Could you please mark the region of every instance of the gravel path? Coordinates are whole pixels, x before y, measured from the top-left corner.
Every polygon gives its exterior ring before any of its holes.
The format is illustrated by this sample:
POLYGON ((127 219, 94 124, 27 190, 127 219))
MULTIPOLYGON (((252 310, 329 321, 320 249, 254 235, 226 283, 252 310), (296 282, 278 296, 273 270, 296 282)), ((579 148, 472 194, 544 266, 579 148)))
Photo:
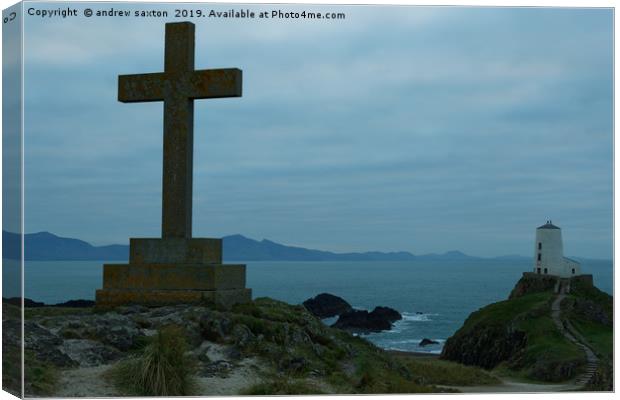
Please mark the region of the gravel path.
POLYGON ((575 391, 581 387, 573 383, 555 384, 538 384, 513 381, 502 377, 503 384, 492 385, 470 386, 450 386, 450 388, 458 389, 460 391, 464 393, 535 393, 554 392, 575 391))
POLYGON ((576 383, 577 387, 583 387, 591 380, 599 365, 599 359, 587 344, 586 340, 573 328, 570 322, 566 321, 561 318, 561 303, 565 297, 565 293, 568 292, 568 287, 560 285, 559 293, 553 303, 551 314, 554 323, 560 332, 564 335, 566 339, 572 342, 579 347, 585 352, 587 360, 586 371, 576 378, 576 383))
MULTIPOLYGON (((107 382, 103 375, 113 364, 92 367, 84 367, 62 371, 57 390, 53 397, 122 397, 113 385, 107 382)), ((195 376, 198 386, 196 395, 203 396, 230 395, 237 395, 243 390, 252 385, 260 382, 261 365, 257 359, 249 358, 242 361, 225 376, 213 376, 209 377, 195 376)))
POLYGON ((89 367, 67 370, 63 371, 59 383, 59 389, 54 395, 54 397, 111 397, 120 396, 119 392, 103 378, 102 374, 112 365, 101 365, 94 367, 89 367))

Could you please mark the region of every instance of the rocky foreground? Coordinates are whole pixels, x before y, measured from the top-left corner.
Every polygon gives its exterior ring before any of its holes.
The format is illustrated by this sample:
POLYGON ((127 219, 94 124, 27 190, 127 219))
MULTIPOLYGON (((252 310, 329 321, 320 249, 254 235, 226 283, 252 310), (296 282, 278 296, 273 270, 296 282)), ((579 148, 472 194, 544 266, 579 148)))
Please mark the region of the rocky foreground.
MULTIPOLYGON (((163 328, 173 326, 179 328, 187 345, 187 354, 193 361, 193 373, 197 383, 194 395, 338 393, 408 393, 442 391, 421 374, 416 374, 401 361, 363 339, 325 325, 302 306, 295 306, 264 298, 226 310, 210 306, 184 305, 150 308, 139 306, 119 307, 112 311, 100 312, 91 308, 73 308, 51 307, 27 308, 25 322, 26 396, 117 396, 130 394, 111 383, 106 372, 135 353, 163 328)), ((19 308, 4 302, 3 343, 6 355, 3 380, 6 386, 17 385, 19 374, 9 366, 19 351, 19 308)))

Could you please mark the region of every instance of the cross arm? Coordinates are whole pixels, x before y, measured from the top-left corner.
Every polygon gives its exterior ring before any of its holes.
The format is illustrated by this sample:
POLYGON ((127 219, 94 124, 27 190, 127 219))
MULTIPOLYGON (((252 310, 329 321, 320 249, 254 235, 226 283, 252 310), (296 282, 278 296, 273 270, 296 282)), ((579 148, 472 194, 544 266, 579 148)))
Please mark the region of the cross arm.
POLYGON ((193 71, 190 80, 190 92, 189 97, 195 99, 234 97, 242 97, 242 70, 235 68, 228 69, 221 69, 199 70, 193 71))
POLYGON ((148 74, 119 75, 118 84, 118 101, 126 103, 135 102, 145 102, 160 101, 164 100, 164 89, 165 73, 150 73, 148 74))

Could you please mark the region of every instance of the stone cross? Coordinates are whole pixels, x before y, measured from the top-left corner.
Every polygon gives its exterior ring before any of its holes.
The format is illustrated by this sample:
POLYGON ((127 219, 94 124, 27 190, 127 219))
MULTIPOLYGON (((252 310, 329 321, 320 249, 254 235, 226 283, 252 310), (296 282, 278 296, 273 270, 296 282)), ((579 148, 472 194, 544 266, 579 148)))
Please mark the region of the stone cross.
POLYGON ((242 96, 242 71, 236 68, 226 69, 194 70, 195 25, 187 21, 179 23, 167 23, 165 29, 165 61, 164 72, 129 75, 120 75, 118 85, 118 100, 122 102, 147 102, 164 101, 162 224, 162 238, 192 238, 192 190, 193 168, 193 99, 236 97, 242 96))

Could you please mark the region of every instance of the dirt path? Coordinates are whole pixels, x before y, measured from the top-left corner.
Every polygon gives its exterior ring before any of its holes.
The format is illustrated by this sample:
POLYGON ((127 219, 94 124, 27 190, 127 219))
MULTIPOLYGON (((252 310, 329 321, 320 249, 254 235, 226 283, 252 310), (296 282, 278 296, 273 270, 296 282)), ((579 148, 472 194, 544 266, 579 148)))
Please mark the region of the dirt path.
MULTIPOLYGON (((62 371, 57 390, 53 397, 119 397, 123 396, 118 390, 105 379, 103 375, 114 364, 107 364, 94 367, 84 367, 62 371)), ((197 382, 196 395, 200 396, 237 395, 243 390, 260 381, 260 371, 264 368, 257 359, 249 358, 243 360, 224 376, 215 376, 209 377, 195 376, 197 382)))
POLYGON ((501 384, 491 385, 469 386, 449 386, 464 393, 534 393, 555 392, 574 391, 579 389, 581 387, 571 382, 558 384, 539 384, 515 381, 505 378, 499 378, 503 380, 501 384))
POLYGON ((570 322, 562 320, 561 315, 561 304, 566 296, 565 293, 569 290, 565 287, 560 286, 559 294, 557 296, 552 305, 551 311, 551 315, 555 325, 564 336, 568 340, 572 342, 579 347, 585 352, 587 360, 586 370, 584 373, 577 377, 575 384, 580 388, 586 385, 591 380, 599 365, 599 359, 588 345, 586 341, 572 326, 570 322))
POLYGON ((103 378, 102 374, 112 365, 101 365, 94 367, 86 367, 62 371, 58 386, 58 390, 54 393, 54 397, 114 397, 120 396, 119 392, 103 378))
POLYGON ((198 385, 197 394, 201 396, 206 396, 239 395, 243 390, 248 388, 253 385, 261 382, 260 373, 264 368, 261 364, 258 359, 253 358, 249 358, 243 360, 224 377, 212 376, 214 377, 197 377, 198 385))

